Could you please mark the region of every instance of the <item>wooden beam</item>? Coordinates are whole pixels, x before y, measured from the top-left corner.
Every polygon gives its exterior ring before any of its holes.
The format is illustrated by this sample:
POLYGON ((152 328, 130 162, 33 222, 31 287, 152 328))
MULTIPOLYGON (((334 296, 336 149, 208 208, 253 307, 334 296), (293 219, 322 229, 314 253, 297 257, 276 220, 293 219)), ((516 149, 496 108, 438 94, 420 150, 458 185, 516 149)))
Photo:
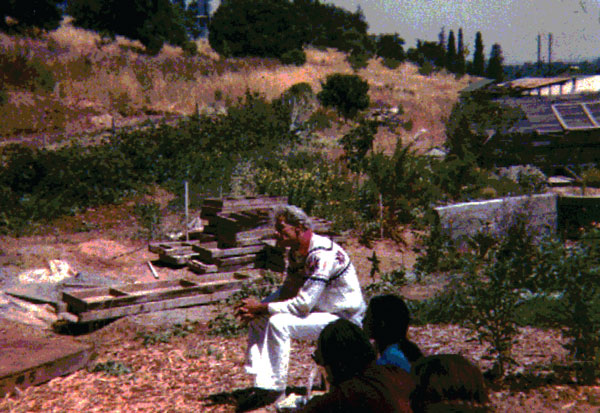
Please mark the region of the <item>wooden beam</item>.
POLYGON ((24 389, 28 387, 46 382, 53 378, 66 375, 85 367, 92 360, 93 352, 91 347, 76 342, 69 338, 63 337, 48 338, 14 337, 5 337, 0 338, 0 380, 0 397, 13 392, 17 389, 24 389))
POLYGON ((80 323, 117 318, 130 315, 160 311, 176 308, 200 305, 222 300, 227 298, 240 289, 233 289, 231 290, 221 291, 213 293, 173 299, 125 306, 107 309, 84 312, 77 315, 78 319, 80 323))

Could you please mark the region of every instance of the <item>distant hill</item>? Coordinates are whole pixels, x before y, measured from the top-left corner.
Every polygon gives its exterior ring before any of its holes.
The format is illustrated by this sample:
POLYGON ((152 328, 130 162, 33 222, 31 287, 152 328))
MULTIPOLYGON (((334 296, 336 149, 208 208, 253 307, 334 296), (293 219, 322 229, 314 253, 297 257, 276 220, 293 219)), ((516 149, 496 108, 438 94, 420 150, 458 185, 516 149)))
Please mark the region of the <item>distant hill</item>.
MULTIPOLYGON (((243 96, 246 90, 257 91, 272 100, 295 83, 308 82, 316 93, 329 73, 353 73, 345 54, 333 49, 324 50, 306 49, 307 63, 301 67, 281 65, 277 60, 252 58, 240 59, 222 59, 202 40, 198 41, 198 55, 188 56, 179 48, 165 46, 156 57, 141 54, 142 44, 119 37, 109 44, 96 33, 72 27, 67 20, 61 27, 38 39, 0 35, 0 73, 4 73, 4 90, 0 90, 0 142, 16 141, 27 135, 32 142, 40 144, 80 135, 85 132, 110 128, 114 124, 118 127, 153 117, 189 115, 197 111, 205 113, 214 112, 243 96)), ((414 64, 405 63, 395 70, 386 69, 378 60, 372 60, 367 67, 356 72, 369 83, 371 100, 373 108, 391 108, 401 105, 404 111, 403 120, 411 120, 412 128, 379 132, 375 146, 386 151, 393 147, 398 136, 405 142, 410 141, 420 130, 417 147, 430 147, 444 143, 444 122, 458 96, 458 92, 470 82, 469 76, 458 79, 445 71, 422 77, 414 64)), ((341 120, 337 126, 325 133, 326 137, 339 137, 339 131, 347 128, 341 120)))

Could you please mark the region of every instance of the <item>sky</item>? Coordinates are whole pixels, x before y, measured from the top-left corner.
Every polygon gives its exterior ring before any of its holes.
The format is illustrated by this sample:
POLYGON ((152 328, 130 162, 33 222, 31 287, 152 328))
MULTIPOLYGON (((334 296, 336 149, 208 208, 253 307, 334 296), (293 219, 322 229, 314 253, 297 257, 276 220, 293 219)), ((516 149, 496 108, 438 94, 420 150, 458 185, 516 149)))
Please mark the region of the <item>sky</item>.
POLYGON ((542 59, 548 60, 548 33, 552 34, 552 60, 575 61, 600 57, 600 0, 395 0, 332 0, 327 2, 354 12, 360 5, 366 18, 371 33, 389 33, 397 32, 406 42, 405 48, 415 46, 416 39, 437 40, 440 31, 443 26, 447 35, 452 29, 456 36, 459 28, 463 29, 465 42, 472 53, 476 31, 481 31, 487 57, 493 43, 500 43, 506 63, 530 61, 534 62, 537 58, 537 34, 542 36, 542 59))
MULTIPOLYGON (((382 33, 397 33, 406 41, 405 48, 416 46, 416 39, 436 41, 443 26, 447 35, 452 29, 456 37, 459 28, 462 28, 465 42, 472 54, 476 32, 481 31, 483 40, 486 59, 494 43, 500 43, 506 63, 536 62, 537 56, 537 37, 539 33, 542 37, 542 60, 548 61, 548 34, 552 33, 552 61, 566 61, 594 60, 600 56, 600 0, 320 0, 324 3, 330 3, 354 12, 360 6, 369 25, 369 32, 373 34, 382 33)), ((212 0, 211 5, 213 11, 217 8, 219 0, 212 0)))

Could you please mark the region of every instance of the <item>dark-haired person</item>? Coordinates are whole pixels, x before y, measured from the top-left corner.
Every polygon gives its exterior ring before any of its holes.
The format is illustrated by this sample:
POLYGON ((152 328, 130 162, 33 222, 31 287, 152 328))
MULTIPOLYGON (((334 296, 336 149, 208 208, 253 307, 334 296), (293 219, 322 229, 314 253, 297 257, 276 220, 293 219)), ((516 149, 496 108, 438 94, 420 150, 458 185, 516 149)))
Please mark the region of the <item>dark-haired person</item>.
POLYGON ((347 253, 331 239, 312 233, 310 218, 298 207, 288 205, 274 210, 274 220, 278 245, 289 248, 287 275, 280 289, 262 303, 253 298, 245 299, 238 309, 238 315, 249 324, 246 372, 255 375, 255 390, 239 403, 238 410, 245 410, 271 404, 285 395, 291 339, 316 340, 322 330, 328 323, 341 318, 360 325, 366 308, 355 269, 347 253))
POLYGON ((490 411, 487 405, 488 397, 483 375, 479 369, 463 356, 456 354, 441 354, 422 358, 414 364, 411 373, 416 385, 410 396, 411 406, 415 413, 482 413, 490 411))
POLYGON ((397 367, 391 366, 383 366, 375 364, 376 354, 369 340, 360 328, 347 320, 340 319, 327 325, 320 334, 313 359, 326 370, 326 378, 330 385, 329 391, 321 396, 315 396, 299 411, 305 413, 321 412, 334 413, 338 412, 342 413, 371 413, 410 412, 409 397, 414 385, 410 374, 397 367))
POLYGON ((363 329, 369 338, 373 339, 377 350, 380 356, 376 363, 383 365, 392 365, 400 367, 410 373, 412 363, 424 356, 418 346, 408 339, 407 335, 410 319, 408 307, 401 297, 390 294, 372 297, 370 301, 363 322, 363 329))

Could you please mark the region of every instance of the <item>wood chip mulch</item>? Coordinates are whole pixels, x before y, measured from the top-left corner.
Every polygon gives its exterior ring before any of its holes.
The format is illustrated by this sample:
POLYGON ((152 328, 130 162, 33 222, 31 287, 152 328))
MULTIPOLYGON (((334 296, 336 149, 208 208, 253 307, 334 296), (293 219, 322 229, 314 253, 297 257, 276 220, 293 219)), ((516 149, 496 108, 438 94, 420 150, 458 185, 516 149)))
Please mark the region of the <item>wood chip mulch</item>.
MULTIPOLYGON (((0 400, 0 411, 16 412, 231 412, 235 410, 236 398, 252 385, 251 377, 243 371, 245 337, 227 338, 209 336, 202 327, 184 337, 172 337, 169 342, 144 345, 143 340, 121 327, 106 326, 105 331, 81 340, 95 343, 98 357, 91 366, 112 360, 130 368, 131 372, 115 376, 102 372, 94 372, 92 368, 54 379, 43 385, 31 387, 0 400)), ((500 412, 579 412, 598 411, 600 404, 600 386, 578 386, 567 381, 559 382, 541 378, 550 364, 565 361, 566 353, 561 345, 562 339, 558 331, 522 328, 514 346, 515 358, 519 365, 511 369, 513 383, 492 386, 490 394, 494 410, 500 412)), ((485 372, 492 364, 484 358, 487 348, 467 329, 454 325, 411 326, 410 335, 426 354, 447 353, 460 353, 474 362, 485 372)), ((312 364, 310 355, 314 349, 312 343, 293 342, 288 385, 298 393, 305 386, 312 364)))

